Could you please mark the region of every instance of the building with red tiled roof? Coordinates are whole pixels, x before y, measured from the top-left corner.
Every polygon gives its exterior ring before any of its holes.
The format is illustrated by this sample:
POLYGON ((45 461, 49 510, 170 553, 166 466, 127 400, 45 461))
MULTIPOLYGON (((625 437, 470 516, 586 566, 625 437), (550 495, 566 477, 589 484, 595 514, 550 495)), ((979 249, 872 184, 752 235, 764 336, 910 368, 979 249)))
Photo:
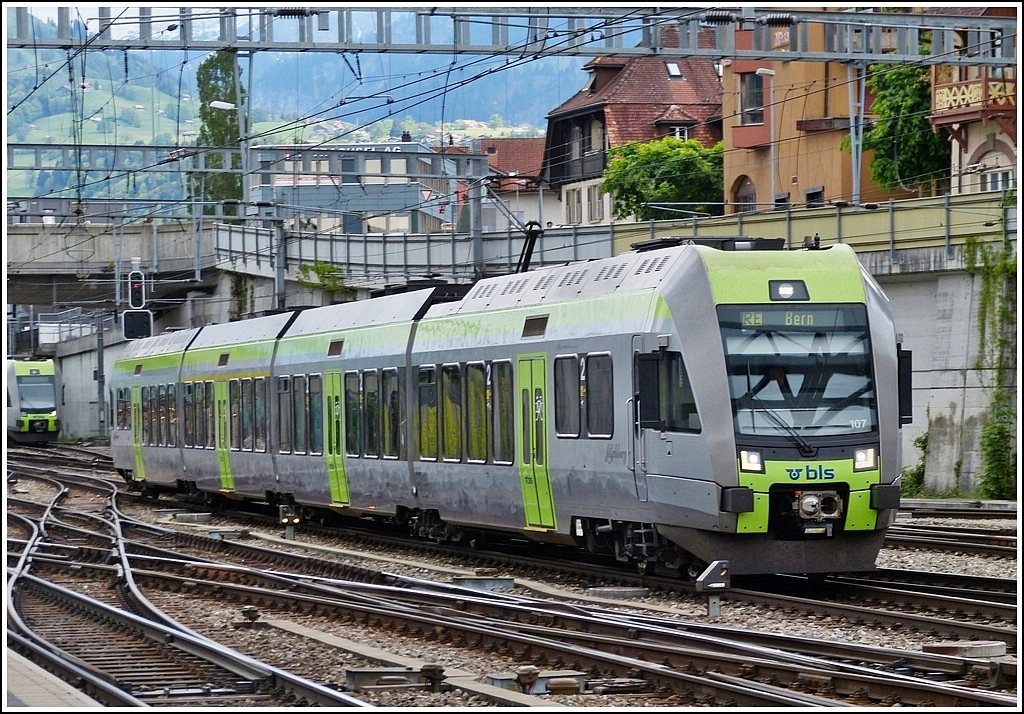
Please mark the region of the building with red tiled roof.
POLYGON ((546 138, 536 138, 478 138, 471 142, 471 153, 486 155, 493 179, 488 183, 488 190, 494 201, 485 201, 481 208, 483 231, 517 230, 530 221, 537 221, 543 226, 548 222, 561 223, 561 210, 557 192, 549 190, 542 176, 546 138))
MULTIPOLYGON (((589 75, 586 85, 570 99, 549 113, 544 165, 544 174, 552 190, 559 191, 563 209, 562 223, 585 225, 608 223, 611 216, 611 197, 600 193, 599 189, 609 149, 633 142, 646 142, 670 136, 698 140, 709 149, 722 138, 721 117, 721 85, 718 68, 712 60, 667 54, 639 57, 599 57, 583 66, 589 75)), ((662 28, 664 44, 669 45, 677 27, 662 28)))

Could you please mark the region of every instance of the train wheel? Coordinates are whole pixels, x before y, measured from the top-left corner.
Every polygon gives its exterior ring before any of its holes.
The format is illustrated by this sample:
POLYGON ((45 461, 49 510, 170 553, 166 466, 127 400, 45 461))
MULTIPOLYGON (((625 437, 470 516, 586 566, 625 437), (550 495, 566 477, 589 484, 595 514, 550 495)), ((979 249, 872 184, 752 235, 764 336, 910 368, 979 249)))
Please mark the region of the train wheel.
POLYGON ((691 562, 683 573, 690 582, 695 582, 698 577, 702 574, 709 564, 697 562, 691 562))
POLYGON ((655 568, 655 561, 649 559, 645 557, 637 560, 636 563, 637 570, 640 575, 649 575, 653 573, 655 568))

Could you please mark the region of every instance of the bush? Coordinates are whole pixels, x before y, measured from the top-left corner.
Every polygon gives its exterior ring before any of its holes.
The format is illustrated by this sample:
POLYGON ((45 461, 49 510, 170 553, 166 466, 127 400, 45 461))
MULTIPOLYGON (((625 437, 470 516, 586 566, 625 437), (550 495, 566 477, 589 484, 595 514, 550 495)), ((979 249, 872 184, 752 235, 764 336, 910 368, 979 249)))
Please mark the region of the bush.
POLYGON ((920 450, 920 459, 916 465, 905 467, 902 471, 901 497, 920 497, 924 491, 925 464, 928 450, 928 433, 924 432, 913 440, 914 446, 920 450))

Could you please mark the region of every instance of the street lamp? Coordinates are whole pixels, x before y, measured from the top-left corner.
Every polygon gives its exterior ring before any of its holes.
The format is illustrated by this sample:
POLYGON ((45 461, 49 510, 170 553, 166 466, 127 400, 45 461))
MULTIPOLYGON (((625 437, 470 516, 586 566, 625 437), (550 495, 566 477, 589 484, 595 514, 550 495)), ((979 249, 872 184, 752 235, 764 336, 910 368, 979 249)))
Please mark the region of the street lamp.
POLYGON ((770 77, 769 86, 769 127, 770 131, 769 135, 770 145, 770 189, 771 207, 774 211, 776 204, 776 189, 775 185, 776 165, 775 115, 774 100, 774 84, 775 70, 768 68, 758 68, 755 72, 756 75, 763 77, 770 77))
POLYGON ((209 106, 214 109, 231 111, 237 109, 238 113, 238 122, 240 137, 239 136, 242 180, 242 201, 248 200, 247 179, 247 165, 248 161, 247 157, 249 145, 249 136, 248 123, 246 119, 244 107, 229 102, 218 100, 209 101, 209 106))

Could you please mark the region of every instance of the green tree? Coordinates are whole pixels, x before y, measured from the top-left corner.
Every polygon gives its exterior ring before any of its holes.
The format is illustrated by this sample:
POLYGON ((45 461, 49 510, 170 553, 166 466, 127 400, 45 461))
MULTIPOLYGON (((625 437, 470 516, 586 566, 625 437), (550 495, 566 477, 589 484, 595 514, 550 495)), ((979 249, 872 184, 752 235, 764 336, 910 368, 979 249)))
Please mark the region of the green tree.
MULTIPOLYGON (((234 103, 237 99, 236 87, 240 87, 241 71, 234 52, 221 50, 210 55, 197 69, 197 82, 199 97, 199 108, 198 113, 201 124, 197 136, 197 146, 221 149, 241 148, 241 133, 237 111, 228 111, 211 107, 210 102, 217 101, 234 103)), ((205 201, 243 200, 243 184, 241 174, 225 172, 192 175, 194 190, 205 201)), ((206 168, 226 168, 221 154, 209 151, 204 158, 206 168)), ((241 157, 239 153, 234 158, 234 169, 241 169, 241 157)))
MULTIPOLYGON (((904 65, 871 65, 867 86, 875 96, 870 109, 877 117, 871 129, 864 132, 862 146, 865 151, 875 150, 870 165, 871 178, 880 186, 889 191, 901 188, 918 192, 922 196, 935 194, 937 181, 948 179, 951 159, 949 139, 944 132, 934 132, 927 117, 931 110, 931 90, 929 70, 926 66, 904 65)), ((850 149, 849 136, 843 139, 843 148, 850 149)))
POLYGON ((722 210, 724 190, 723 147, 722 141, 708 150, 696 139, 683 140, 675 137, 665 138, 644 143, 632 143, 610 149, 608 165, 604 172, 600 191, 614 195, 613 217, 624 220, 634 215, 639 220, 663 219, 684 217, 693 212, 720 215, 722 210))

